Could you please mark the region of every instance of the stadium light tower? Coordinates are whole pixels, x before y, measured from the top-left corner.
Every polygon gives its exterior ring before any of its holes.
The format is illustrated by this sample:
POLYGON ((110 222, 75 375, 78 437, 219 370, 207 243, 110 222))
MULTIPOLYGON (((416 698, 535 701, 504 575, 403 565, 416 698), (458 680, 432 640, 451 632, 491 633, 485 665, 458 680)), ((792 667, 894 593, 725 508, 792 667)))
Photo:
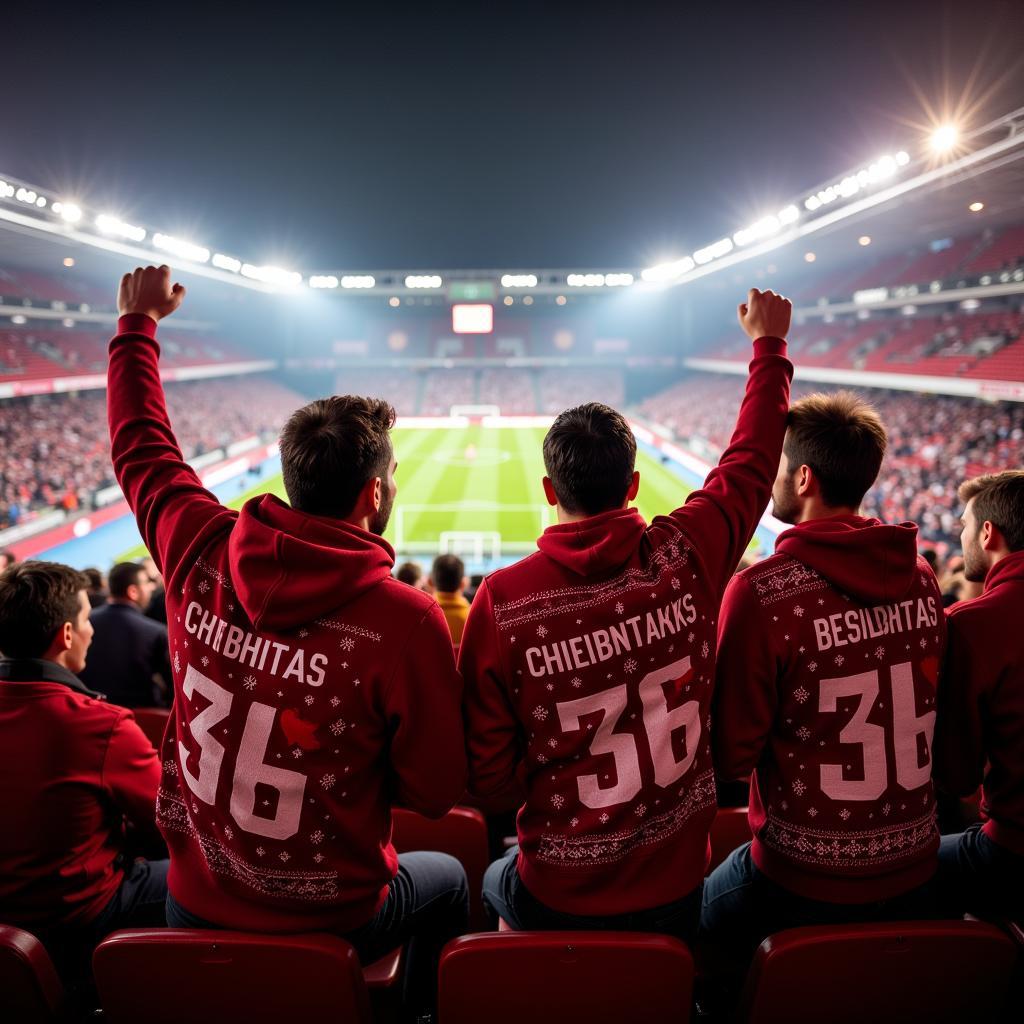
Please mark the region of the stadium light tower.
POLYGON ((939 155, 949 153, 958 143, 960 135, 958 128, 953 123, 946 123, 937 127, 932 133, 929 140, 932 151, 939 155))

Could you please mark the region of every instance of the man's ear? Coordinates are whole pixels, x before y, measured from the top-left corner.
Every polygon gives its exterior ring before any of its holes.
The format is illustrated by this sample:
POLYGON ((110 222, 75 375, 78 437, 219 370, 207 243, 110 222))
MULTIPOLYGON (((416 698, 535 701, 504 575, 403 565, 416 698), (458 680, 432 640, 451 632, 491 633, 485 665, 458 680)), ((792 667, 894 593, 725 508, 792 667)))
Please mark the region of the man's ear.
POLYGON ((542 481, 542 483, 546 499, 549 505, 554 506, 558 505, 558 499, 551 481, 549 477, 545 476, 542 481))
POLYGON ((626 503, 627 503, 636 499, 640 485, 640 475, 639 471, 634 471, 632 475, 632 480, 626 495, 626 503))
POLYGON ((981 525, 979 532, 979 542, 982 549, 986 551, 998 551, 1003 545, 1003 540, 1002 535, 998 528, 990 521, 986 520, 981 525))
POLYGON ((802 464, 797 470, 795 482, 795 490, 798 496, 805 497, 812 493, 816 488, 817 483, 812 470, 808 465, 802 464))

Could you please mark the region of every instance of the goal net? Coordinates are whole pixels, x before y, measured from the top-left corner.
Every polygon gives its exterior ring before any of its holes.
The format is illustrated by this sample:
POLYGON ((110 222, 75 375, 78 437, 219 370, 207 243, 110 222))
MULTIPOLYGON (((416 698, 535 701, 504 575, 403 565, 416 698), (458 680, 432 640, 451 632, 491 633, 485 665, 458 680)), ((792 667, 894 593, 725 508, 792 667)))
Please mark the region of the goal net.
POLYGON ((501 555, 501 534, 493 531, 442 531, 439 538, 439 554, 452 554, 478 562, 498 559, 501 555))

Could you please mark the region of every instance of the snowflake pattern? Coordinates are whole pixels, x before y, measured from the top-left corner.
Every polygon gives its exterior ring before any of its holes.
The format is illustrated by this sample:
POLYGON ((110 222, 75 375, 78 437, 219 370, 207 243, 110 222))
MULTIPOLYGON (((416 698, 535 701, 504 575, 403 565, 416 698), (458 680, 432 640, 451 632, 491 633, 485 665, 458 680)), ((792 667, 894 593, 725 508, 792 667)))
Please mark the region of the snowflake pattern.
POLYGON ((209 592, 211 588, 209 583, 204 579, 198 584, 197 589, 201 594, 205 594, 209 592))
POLYGON ((355 647, 355 641, 350 637, 345 636, 340 640, 339 645, 341 649, 347 652, 353 651, 355 647))
POLYGON ((839 812, 839 816, 843 821, 847 820, 851 816, 851 812, 846 808, 842 808, 839 812))
POLYGON ((180 656, 176 651, 173 662, 175 672, 181 674, 181 665, 180 656))
POLYGON ((554 684, 552 683, 548 683, 545 685, 545 689, 551 693, 554 689, 554 684))
POLYGON ((223 833, 226 839, 231 840, 234 834, 232 829, 229 825, 225 825, 223 829, 223 833))
POLYGON ((802 704, 809 700, 810 694, 808 690, 801 686, 794 691, 793 696, 796 701, 802 704))
POLYGON ((618 614, 623 614, 625 609, 623 603, 620 601, 616 603, 614 611, 618 614))
POLYGON ((553 737, 548 740, 548 746, 553 749, 557 749, 558 742, 556 738, 553 737))
POLYGON ((170 776, 177 776, 178 772, 178 768, 176 763, 173 759, 169 759, 163 762, 163 769, 165 773, 170 776))
POLYGON ((209 665, 209 658, 205 655, 200 658, 201 663, 204 668, 209 665))
POLYGON ((641 803, 642 804, 638 804, 634 810, 635 815, 639 818, 644 817, 647 812, 647 808, 645 804, 641 803))
POLYGON ((251 674, 244 677, 243 682, 244 688, 250 691, 254 689, 257 684, 257 679, 251 674))
POLYGON ((323 841, 324 837, 323 831, 318 829, 313 832, 309 837, 312 844, 317 845, 323 841))
POLYGON ((329 703, 330 703, 331 707, 336 708, 341 704, 340 700, 336 695, 330 699, 329 703))
POLYGON ((283 863, 287 863, 288 860, 290 860, 290 855, 287 851, 283 851, 279 854, 279 858, 283 863))
POLYGON ((301 638, 305 638, 310 635, 307 629, 304 628, 299 630, 297 635, 301 638))
POLYGON ((338 719, 330 725, 330 731, 332 735, 336 737, 342 734, 346 730, 347 726, 343 719, 338 719))
POLYGON ((811 731, 805 726, 801 726, 797 731, 796 734, 803 742, 809 739, 811 735, 811 731))
POLYGON ((302 758, 303 754, 301 748, 295 747, 291 752, 294 759, 298 759, 302 758))
POLYGON ((806 790, 806 784, 800 779, 796 779, 792 784, 792 790, 797 796, 801 796, 806 790))
POLYGON ((323 854, 317 852, 312 858, 314 862, 318 864, 322 862, 325 858, 323 854))
POLYGON ((266 851, 262 846, 257 846, 255 850, 257 856, 262 857, 265 855, 266 851))
POLYGON ((578 688, 582 687, 582 680, 579 676, 574 676, 570 681, 570 685, 574 688, 578 688))
POLYGON ((880 645, 875 648, 873 653, 876 658, 881 659, 885 656, 885 648, 880 645))
POLYGON ((636 671, 638 664, 636 660, 631 657, 624 662, 623 668, 626 673, 632 673, 636 671))
POLYGON ((919 640, 919 644, 922 649, 926 649, 927 645, 927 640, 923 637, 919 640))
POLYGON ((542 722, 546 720, 549 714, 547 709, 540 705, 538 705, 533 710, 532 714, 534 719, 540 722, 542 722))
POLYGON ((541 624, 537 626, 536 632, 538 637, 542 638, 546 637, 548 633, 547 627, 541 624))
POLYGON ((803 617, 805 610, 801 605, 796 605, 793 609, 793 614, 797 617, 803 617))
POLYGON ((320 780, 320 784, 323 789, 328 790, 334 786, 336 782, 336 776, 332 773, 327 773, 322 776, 320 780))
POLYGON ((708 658, 710 651, 710 646, 706 640, 702 645, 701 650, 702 655, 705 659, 708 658))
POLYGON ((311 695, 305 695, 304 702, 307 706, 311 706, 314 702, 315 698, 311 695))
POLYGON ((671 586, 674 591, 678 591, 681 586, 680 580, 676 577, 672 577, 671 582, 671 586))
POLYGON ((548 763, 549 759, 545 754, 541 753, 536 756, 536 760, 538 764, 545 765, 548 763))
POLYGON ((579 824, 579 820, 577 817, 573 817, 569 823, 571 827, 576 828, 579 824))
POLYGON ((818 813, 817 809, 813 807, 808 809, 808 815, 812 818, 816 817, 818 813))
POLYGON ((844 663, 845 659, 842 654, 837 654, 834 659, 835 666, 840 666, 844 663))
POLYGON ((604 811, 599 817, 599 821, 603 824, 607 823, 609 819, 609 815, 604 811))
POLYGON ((886 802, 883 806, 881 810, 884 816, 888 816, 891 812, 892 808, 890 803, 886 802))
POLYGON ((557 793, 551 796, 550 801, 553 807, 560 809, 564 806, 565 800, 564 796, 557 793))

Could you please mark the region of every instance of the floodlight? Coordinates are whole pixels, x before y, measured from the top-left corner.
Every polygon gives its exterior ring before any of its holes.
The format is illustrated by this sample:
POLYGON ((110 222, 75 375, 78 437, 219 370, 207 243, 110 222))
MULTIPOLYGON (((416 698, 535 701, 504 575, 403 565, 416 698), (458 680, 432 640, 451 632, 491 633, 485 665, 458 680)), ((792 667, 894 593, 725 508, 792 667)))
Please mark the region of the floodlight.
POLYGON ((210 261, 210 253, 208 249, 190 242, 160 233, 153 235, 153 246, 192 262, 205 263, 210 261))
POLYGON ((114 215, 106 214, 101 214, 96 217, 95 224, 100 231, 105 234, 118 236, 132 241, 139 242, 143 241, 146 237, 147 232, 144 228, 127 223, 114 215))
POLYGON ((242 261, 224 254, 216 253, 212 259, 212 264, 219 269, 225 270, 234 273, 240 273, 242 266, 242 261))
POLYGON ((309 284, 310 288, 319 289, 336 289, 339 285, 339 281, 337 277, 333 275, 312 275, 309 280, 309 284))
POLYGON ((76 223, 82 219, 82 210, 77 204, 66 202, 55 202, 52 207, 55 213, 58 213, 67 223, 76 223))
POLYGON ((437 275, 408 275, 405 279, 405 286, 410 289, 415 288, 424 288, 429 289, 440 288, 442 285, 442 278, 437 275))
POLYGON ((347 275, 342 277, 340 283, 342 288, 349 289, 360 289, 373 288, 376 283, 375 278, 371 275, 347 275))
POLYGON ((665 283, 682 276, 695 268, 695 260, 688 255, 680 259, 660 264, 644 269, 641 273, 642 279, 649 283, 665 283))
POLYGON ((532 274, 503 274, 500 280, 502 287, 509 288, 529 288, 536 287, 538 283, 537 275, 532 274))
POLYGON ((950 123, 946 123, 936 128, 930 136, 929 143, 933 152, 937 154, 944 154, 950 152, 956 145, 959 139, 959 131, 956 126, 950 123))
POLYGON ((984 208, 985 204, 980 201, 975 201, 970 204, 968 208, 970 212, 975 212, 973 213, 981 212, 984 208))

